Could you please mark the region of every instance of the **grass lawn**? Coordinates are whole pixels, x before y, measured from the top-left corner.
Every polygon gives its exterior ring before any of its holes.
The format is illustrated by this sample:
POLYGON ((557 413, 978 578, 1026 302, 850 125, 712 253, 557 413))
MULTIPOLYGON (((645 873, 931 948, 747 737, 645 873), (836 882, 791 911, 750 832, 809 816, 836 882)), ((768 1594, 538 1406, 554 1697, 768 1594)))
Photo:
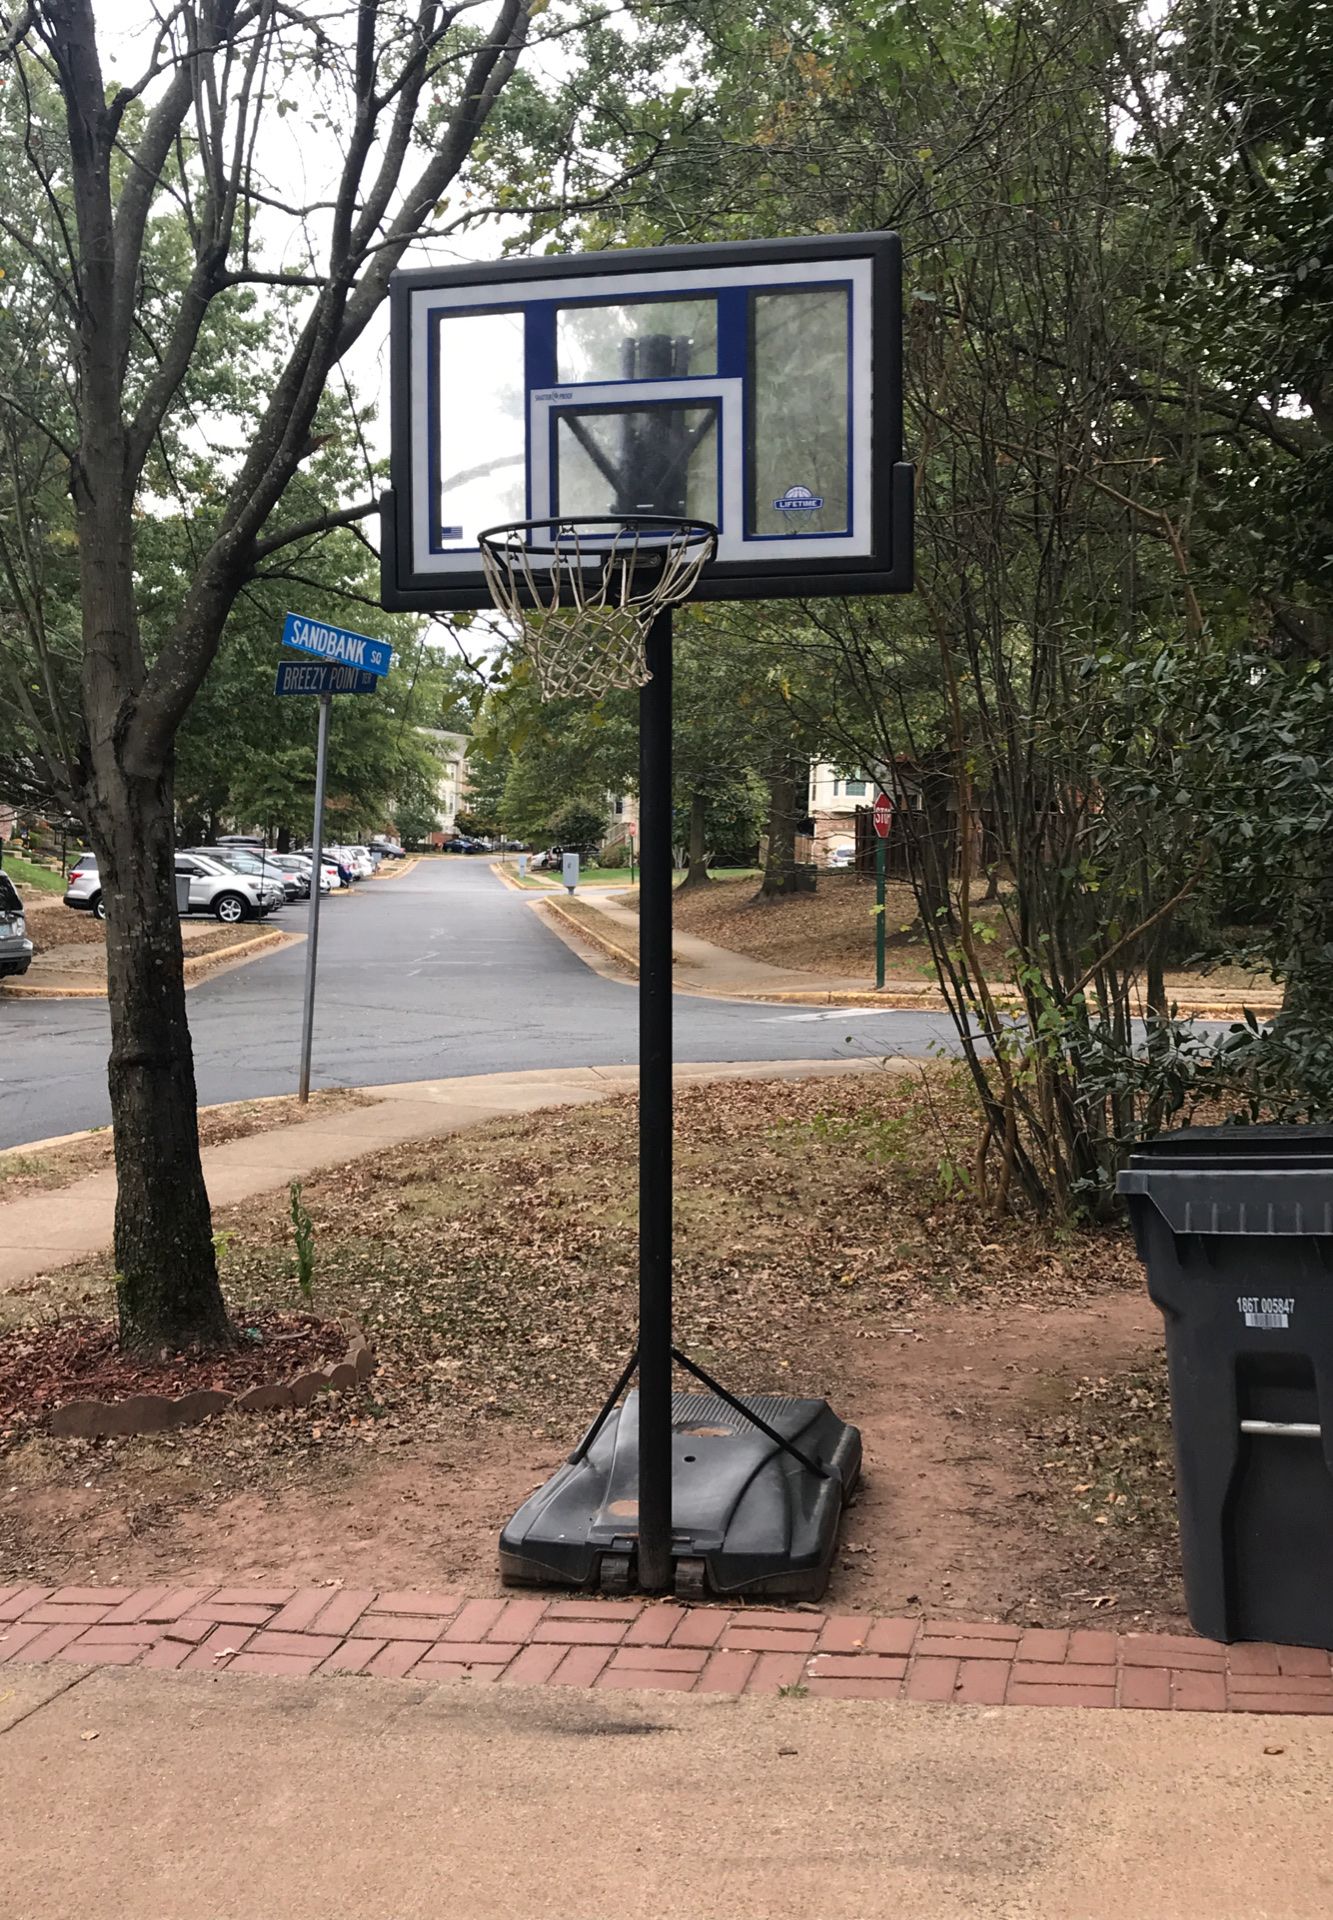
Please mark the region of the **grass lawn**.
POLYGON ((17 886, 28 887, 46 892, 63 893, 67 883, 58 871, 34 864, 6 849, 3 858, 3 869, 17 886))
MULTIPOLYGON (((821 1393, 864 1430, 866 1479, 845 1524, 830 1605, 1041 1623, 1180 1623, 1156 1317, 1125 1232, 1069 1233, 983 1217, 964 1188, 945 1191, 940 1161, 966 1165, 975 1135, 962 1082, 933 1069, 783 1082, 726 1082, 682 1088, 676 1113, 678 1338, 706 1366, 742 1390, 821 1393)), ((227 1416, 179 1433, 90 1443, 54 1440, 0 1394, 0 1580, 239 1578, 495 1588, 495 1533, 520 1500, 556 1466, 618 1372, 633 1337, 636 1301, 635 1111, 630 1095, 582 1108, 554 1110, 396 1149, 305 1182, 316 1243, 315 1307, 362 1322, 380 1359, 368 1388, 281 1413, 227 1416)), ((300 1308, 285 1193, 217 1214, 224 1283, 237 1317, 300 1308)), ((114 1279, 107 1257, 9 1299, 0 1356, 44 1318, 108 1315, 114 1279)))

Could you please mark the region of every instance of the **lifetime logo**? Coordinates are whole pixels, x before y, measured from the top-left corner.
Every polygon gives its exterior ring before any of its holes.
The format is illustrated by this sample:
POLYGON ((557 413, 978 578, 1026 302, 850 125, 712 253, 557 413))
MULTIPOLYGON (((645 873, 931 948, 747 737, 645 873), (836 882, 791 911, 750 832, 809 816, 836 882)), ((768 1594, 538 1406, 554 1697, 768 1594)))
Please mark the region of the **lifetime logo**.
POLYGON ((785 493, 773 502, 774 509, 781 512, 798 512, 815 511, 823 508, 824 500, 810 489, 800 485, 795 485, 788 488, 785 493))

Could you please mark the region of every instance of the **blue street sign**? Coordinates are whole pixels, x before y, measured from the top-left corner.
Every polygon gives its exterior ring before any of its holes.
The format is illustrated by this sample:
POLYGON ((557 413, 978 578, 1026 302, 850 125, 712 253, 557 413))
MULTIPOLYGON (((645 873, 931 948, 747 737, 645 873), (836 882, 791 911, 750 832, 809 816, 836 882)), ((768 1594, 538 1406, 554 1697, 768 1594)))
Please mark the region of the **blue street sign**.
POLYGON ((378 676, 373 672, 350 666, 315 661, 283 660, 278 663, 275 695, 369 694, 378 687, 378 676))
POLYGON ((298 651, 313 654, 328 662, 361 669, 375 676, 387 675, 392 661, 392 646, 387 642, 338 628, 308 617, 288 612, 285 619, 282 638, 283 644, 298 651))

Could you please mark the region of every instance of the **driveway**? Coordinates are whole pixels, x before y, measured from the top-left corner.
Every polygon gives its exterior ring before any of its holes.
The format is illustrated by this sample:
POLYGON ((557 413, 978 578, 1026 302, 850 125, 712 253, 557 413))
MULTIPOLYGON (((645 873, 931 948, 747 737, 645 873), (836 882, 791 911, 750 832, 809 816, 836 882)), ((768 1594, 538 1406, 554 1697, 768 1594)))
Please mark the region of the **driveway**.
MULTIPOLYGON (((317 1086, 368 1085, 547 1067, 594 1066, 632 1061, 637 1055, 637 996, 633 987, 597 976, 547 927, 525 897, 505 887, 482 860, 425 860, 403 877, 366 882, 348 898, 327 900, 322 911, 313 1080, 317 1086)), ((106 1007, 97 1002, 0 1000, 0 1147, 108 1123, 110 1116, 105 1079, 109 1029, 106 1007)), ((302 942, 195 988, 188 999, 200 1101, 206 1104, 294 1092, 297 1078, 305 947, 302 942)), ((909 1011, 817 1010, 705 1000, 684 994, 675 1000, 675 1057, 681 1061, 758 1061, 925 1054, 951 1037, 947 1019, 909 1011)), ((308 907, 287 907, 272 924, 304 932, 308 907)))

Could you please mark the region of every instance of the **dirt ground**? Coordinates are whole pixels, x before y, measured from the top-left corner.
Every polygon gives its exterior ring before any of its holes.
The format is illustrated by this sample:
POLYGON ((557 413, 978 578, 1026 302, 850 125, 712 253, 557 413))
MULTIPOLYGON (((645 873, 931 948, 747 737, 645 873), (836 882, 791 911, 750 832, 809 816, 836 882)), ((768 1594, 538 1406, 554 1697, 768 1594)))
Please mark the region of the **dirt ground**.
MULTIPOLYGON (((1160 1329, 1124 1234, 1051 1234, 979 1217, 965 1194, 942 1194, 935 1153, 965 1126, 965 1102, 947 1085, 929 1091, 885 1079, 693 1088, 680 1101, 678 1149, 678 1335, 701 1362, 742 1390, 819 1392, 863 1430, 867 1458, 861 1490, 846 1519, 829 1598, 838 1607, 1047 1624, 1180 1625, 1167 1431, 1160 1387, 1160 1329)), ((17 1431, 0 1438, 0 1580, 234 1579, 494 1589, 496 1534, 518 1503, 558 1465, 619 1366, 631 1336, 634 1297, 633 1106, 625 1101, 526 1118, 401 1150, 306 1184, 318 1245, 316 1305, 341 1312, 355 1301, 381 1364, 367 1391, 281 1414, 225 1417, 179 1435, 80 1444, 17 1431)), ((293 1296, 282 1203, 253 1203, 218 1225, 231 1234, 223 1272, 237 1311, 293 1296)), ((45 1310, 105 1312, 110 1276, 102 1264, 45 1310)))
POLYGON ((61 896, 24 890, 24 910, 30 936, 37 952, 44 953, 58 947, 87 946, 102 949, 104 942, 104 925, 90 913, 73 910, 64 906, 61 896))
MULTIPOLYGON (((852 872, 820 873, 816 893, 760 903, 756 880, 710 881, 708 885, 677 891, 674 903, 674 924, 683 931, 761 961, 810 973, 861 976, 873 983, 875 971, 875 883, 852 872)), ((916 930, 916 907, 909 885, 891 881, 886 890, 886 944, 888 973, 918 981, 930 964, 927 948, 916 930)))
MULTIPOLYGON (((765 962, 819 975, 847 975, 873 981, 875 972, 874 881, 853 872, 820 872, 816 892, 770 902, 758 902, 755 880, 711 881, 708 886, 676 893, 674 914, 676 927, 714 944, 765 962)), ((935 981, 935 972, 918 926, 914 896, 907 883, 891 881, 886 890, 886 961, 889 980, 935 981)), ((1216 997, 1264 1008, 1277 1003, 1281 995, 1269 976, 1220 966, 1205 973, 1178 969, 1166 974, 1167 991, 1187 999, 1216 997)), ((1008 942, 1003 908, 984 904, 985 885, 978 882, 973 894, 976 925, 994 929, 997 955, 1008 942)), ((1004 966, 997 961, 995 975, 1004 978, 1004 966)), ((635 896, 626 894, 625 905, 636 906, 635 896)))
MULTIPOLYGON (((936 1308, 917 1315, 911 1336, 870 1327, 834 1391, 835 1407, 862 1430, 866 1454, 862 1485, 846 1518, 827 1602, 835 1608, 1048 1625, 1109 1624, 1179 1630, 1185 1623, 1171 1529, 1154 1538, 1113 1522, 1103 1531, 1079 1512, 1070 1487, 1083 1462, 1039 1459, 1043 1426, 1059 1422, 1080 1379, 1108 1377, 1153 1359, 1161 1324, 1147 1300, 1131 1294, 1088 1308, 999 1314, 936 1308)), ((503 1419, 473 1419, 448 1440, 422 1442, 403 1432, 397 1450, 321 1454, 317 1422, 305 1434, 300 1477, 237 1487, 227 1485, 230 1437, 239 1464, 249 1449, 234 1415, 204 1444, 190 1434, 87 1446, 71 1461, 54 1442, 35 1442, 7 1464, 0 1502, 0 1572, 6 1580, 318 1582, 499 1592, 495 1542, 506 1519, 557 1466, 579 1430, 573 1416, 564 1444, 503 1419)))

